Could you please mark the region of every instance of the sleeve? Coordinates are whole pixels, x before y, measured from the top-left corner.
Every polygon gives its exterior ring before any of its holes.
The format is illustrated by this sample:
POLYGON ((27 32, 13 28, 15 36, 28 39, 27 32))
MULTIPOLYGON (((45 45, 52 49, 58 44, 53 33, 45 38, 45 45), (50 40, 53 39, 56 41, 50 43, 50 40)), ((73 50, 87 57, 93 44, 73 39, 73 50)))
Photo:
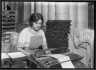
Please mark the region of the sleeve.
POLYGON ((47 49, 48 48, 47 45, 45 34, 42 29, 42 33, 43 41, 42 47, 43 45, 43 49, 47 49))
POLYGON ((22 48, 26 47, 25 44, 26 38, 26 34, 27 34, 25 30, 22 30, 19 35, 18 43, 17 47, 22 47, 22 48))

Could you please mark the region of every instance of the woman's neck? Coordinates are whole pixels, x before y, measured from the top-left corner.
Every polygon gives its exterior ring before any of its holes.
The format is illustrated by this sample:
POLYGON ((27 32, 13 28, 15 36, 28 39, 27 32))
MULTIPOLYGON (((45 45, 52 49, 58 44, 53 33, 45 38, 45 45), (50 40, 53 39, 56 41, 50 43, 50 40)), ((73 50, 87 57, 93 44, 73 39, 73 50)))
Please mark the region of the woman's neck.
POLYGON ((38 34, 39 30, 37 31, 32 28, 33 27, 28 27, 29 32, 30 32, 36 35, 38 34))

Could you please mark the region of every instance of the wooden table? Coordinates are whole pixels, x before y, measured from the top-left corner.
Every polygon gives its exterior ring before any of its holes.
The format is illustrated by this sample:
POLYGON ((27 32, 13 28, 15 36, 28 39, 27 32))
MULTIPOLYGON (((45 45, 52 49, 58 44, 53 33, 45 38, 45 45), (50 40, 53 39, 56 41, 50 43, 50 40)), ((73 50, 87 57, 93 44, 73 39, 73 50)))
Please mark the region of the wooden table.
MULTIPOLYGON (((82 58, 83 60, 83 57, 77 54, 73 53, 68 53, 70 54, 66 54, 70 57, 70 59, 72 62, 75 68, 87 68, 81 61, 82 58)), ((50 68, 62 68, 60 64, 61 63, 56 63, 58 64, 54 64, 50 66, 48 67, 50 68)), ((47 68, 43 66, 42 65, 41 63, 37 64, 39 63, 36 64, 39 65, 41 64, 41 69, 42 67, 47 68)), ((30 59, 29 60, 34 63, 34 60, 30 59)), ((38 63, 39 59, 39 57, 37 61, 38 63)), ((43 64, 45 65, 44 62, 43 64)), ((44 61, 43 59, 42 61, 44 61)), ((45 60, 46 60, 46 59, 45 58, 45 60)))
POLYGON ((3 53, 1 54, 1 61, 3 62, 1 63, 1 68, 20 68, 21 67, 21 68, 23 67, 26 66, 26 63, 24 62, 25 59, 27 59, 27 56, 26 56, 22 52, 14 52, 14 53, 3 53), (16 55, 16 54, 18 54, 16 55), (17 55, 19 55, 17 56, 17 55), (21 54, 21 55, 20 55, 21 54), (24 55, 24 56, 23 55, 24 55))

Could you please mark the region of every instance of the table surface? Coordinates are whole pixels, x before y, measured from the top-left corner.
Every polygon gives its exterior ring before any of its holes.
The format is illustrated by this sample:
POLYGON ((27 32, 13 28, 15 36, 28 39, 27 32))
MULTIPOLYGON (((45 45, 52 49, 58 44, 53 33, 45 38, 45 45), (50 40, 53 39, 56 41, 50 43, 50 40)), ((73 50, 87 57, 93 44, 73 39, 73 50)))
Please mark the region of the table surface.
MULTIPOLYGON (((83 57, 77 54, 73 53, 68 53, 70 54, 67 54, 70 58, 75 68, 87 68, 86 65, 85 65, 79 60, 83 59, 83 57)), ((61 68, 61 67, 60 63, 57 64, 50 67, 51 68, 61 68)), ((29 58, 30 62, 34 62, 34 59, 29 58)), ((38 64, 38 63, 41 64, 37 61, 37 66, 38 64)), ((18 59, 17 63, 19 61, 18 59)))

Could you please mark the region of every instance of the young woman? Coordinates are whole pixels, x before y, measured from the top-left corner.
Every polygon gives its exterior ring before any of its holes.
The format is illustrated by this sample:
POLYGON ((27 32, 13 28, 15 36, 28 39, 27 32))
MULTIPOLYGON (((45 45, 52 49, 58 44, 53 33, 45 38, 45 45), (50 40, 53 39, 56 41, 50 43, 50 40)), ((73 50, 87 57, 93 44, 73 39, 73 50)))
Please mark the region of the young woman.
MULTIPOLYGON (((34 13, 30 16, 29 20, 29 24, 30 26, 26 28, 25 28, 20 32, 18 42, 18 50, 25 54, 29 57, 30 57, 30 55, 34 54, 34 49, 36 49, 40 47, 41 45, 43 49, 47 49, 47 45, 45 35, 42 29, 41 28, 43 24, 43 16, 39 13, 34 13), (32 38, 34 37, 36 37, 34 38, 38 37, 38 39, 36 42, 36 43, 35 43, 32 43, 32 38), (34 44, 35 44, 34 46, 30 46, 31 43, 34 44), (40 42, 37 43, 38 42, 37 41, 40 40, 40 42), (31 53, 29 52, 31 49, 31 53), (38 43, 39 43, 39 45, 37 45, 38 43)), ((51 52, 48 52, 50 51, 46 52, 47 54, 51 52)), ((34 42, 35 40, 33 41, 34 42)))

